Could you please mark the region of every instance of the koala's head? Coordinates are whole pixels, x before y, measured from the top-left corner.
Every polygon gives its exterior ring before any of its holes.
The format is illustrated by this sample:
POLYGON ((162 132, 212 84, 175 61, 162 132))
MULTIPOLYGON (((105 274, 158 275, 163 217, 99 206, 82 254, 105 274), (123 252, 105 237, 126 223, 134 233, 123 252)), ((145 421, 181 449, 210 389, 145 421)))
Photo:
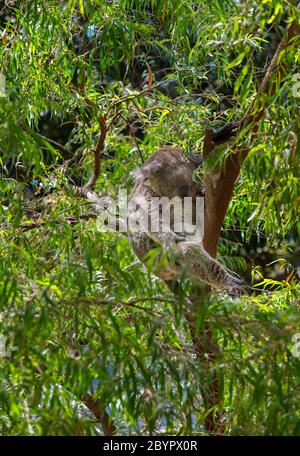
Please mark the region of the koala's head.
POLYGON ((193 174, 199 163, 194 160, 188 160, 183 156, 181 148, 179 149, 168 147, 164 147, 149 157, 142 168, 139 168, 136 172, 136 181, 141 183, 153 193, 159 196, 164 196, 170 198, 177 196, 181 197, 194 196, 199 192, 199 184, 193 180, 193 174))

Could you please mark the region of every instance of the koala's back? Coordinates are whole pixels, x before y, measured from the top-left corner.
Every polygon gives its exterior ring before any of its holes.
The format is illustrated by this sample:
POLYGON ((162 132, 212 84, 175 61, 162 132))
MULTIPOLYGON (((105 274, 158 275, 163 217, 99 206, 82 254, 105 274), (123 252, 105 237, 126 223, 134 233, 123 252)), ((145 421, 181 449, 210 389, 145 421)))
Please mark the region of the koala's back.
POLYGON ((182 163, 183 153, 182 149, 180 148, 173 147, 169 146, 164 146, 149 156, 145 161, 144 165, 147 165, 151 163, 156 160, 158 160, 162 162, 169 163, 170 166, 175 165, 179 165, 182 163))
MULTIPOLYGON (((156 220, 156 215, 162 218, 162 207, 159 208, 159 214, 155 214, 151 213, 151 201, 153 197, 166 197, 172 202, 174 197, 179 197, 183 204, 184 197, 192 197, 193 204, 191 216, 195 224, 195 197, 200 184, 194 182, 193 178, 193 174, 199 163, 196 159, 192 160, 188 160, 184 155, 182 149, 166 146, 154 153, 146 160, 142 168, 138 169, 136 176, 136 181, 131 195, 130 202, 133 218, 135 218, 135 211, 142 208, 144 221, 149 215, 147 227, 151 225, 151 221, 156 220)), ((141 232, 132 233, 128 236, 133 247, 139 258, 143 257, 149 250, 157 245, 151 238, 151 233, 141 230, 141 232)), ((174 212, 170 209, 170 224, 169 229, 177 234, 183 234, 174 229, 174 212)), ((181 213, 183 218, 183 207, 181 207, 181 213)), ((163 227, 160 223, 160 229, 163 227)))
POLYGON ((188 196, 195 197, 200 187, 199 183, 195 182, 194 173, 197 168, 202 162, 199 155, 188 155, 184 153, 181 148, 165 146, 149 156, 142 167, 136 170, 136 184, 132 193, 142 192, 144 187, 154 196, 158 196, 172 198, 176 196, 183 198, 188 196))
POLYGON ((193 174, 197 167, 201 164, 201 160, 195 156, 186 155, 181 148, 177 148, 168 146, 164 146, 147 158, 144 164, 144 167, 150 166, 155 163, 161 164, 160 172, 155 175, 157 180, 167 188, 172 184, 174 189, 178 189, 175 196, 189 196, 188 194, 184 195, 180 195, 181 191, 180 190, 184 185, 187 186, 193 183, 194 178, 193 174))

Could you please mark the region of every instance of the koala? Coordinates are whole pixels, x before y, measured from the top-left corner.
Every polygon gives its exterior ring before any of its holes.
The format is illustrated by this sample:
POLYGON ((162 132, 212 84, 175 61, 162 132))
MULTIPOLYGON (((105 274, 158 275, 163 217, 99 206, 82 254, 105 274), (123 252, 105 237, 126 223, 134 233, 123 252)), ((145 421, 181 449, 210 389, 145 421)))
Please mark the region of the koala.
POLYGON ((142 230, 139 222, 139 230, 129 232, 129 240, 136 254, 141 261, 145 263, 145 257, 153 249, 161 246, 163 251, 168 257, 169 261, 167 266, 154 268, 153 272, 159 277, 168 283, 181 277, 184 272, 188 278, 194 281, 200 281, 216 289, 223 289, 239 294, 243 291, 242 282, 239 278, 230 273, 227 269, 205 251, 200 239, 191 238, 189 233, 184 230, 176 232, 174 212, 170 211, 170 216, 168 225, 161 218, 161 210, 153 212, 152 199, 159 198, 165 200, 175 199, 182 202, 185 197, 191 197, 192 203, 193 220, 197 217, 195 200, 197 196, 204 196, 204 191, 200 183, 194 177, 196 169, 202 164, 199 156, 192 156, 185 157, 181 149, 166 146, 157 151, 146 160, 143 166, 135 171, 135 184, 129 201, 130 211, 130 217, 134 217, 138 210, 143 222, 146 222, 148 229, 142 230), (154 218, 156 230, 149 229, 154 218))
POLYGON ((136 178, 136 187, 142 186, 147 188, 150 193, 158 196, 171 198, 178 196, 182 198, 190 196, 193 197, 197 196, 199 192, 199 184, 194 180, 193 173, 203 161, 199 156, 191 156, 184 157, 181 149, 165 146, 150 156, 146 161, 143 167, 136 170, 135 174, 136 178))

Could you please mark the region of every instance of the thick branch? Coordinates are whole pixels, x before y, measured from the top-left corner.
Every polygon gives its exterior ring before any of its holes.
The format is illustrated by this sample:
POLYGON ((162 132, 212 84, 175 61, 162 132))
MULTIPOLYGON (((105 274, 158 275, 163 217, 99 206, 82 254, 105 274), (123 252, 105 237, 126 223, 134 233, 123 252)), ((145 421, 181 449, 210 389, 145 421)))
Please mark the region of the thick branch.
MULTIPOLYGON (((86 186, 84 186, 81 195, 85 197, 85 192, 93 189, 98 178, 100 174, 101 158, 101 152, 103 151, 107 133, 116 118, 119 116, 123 118, 131 128, 127 120, 120 111, 117 111, 112 117, 108 124, 106 120, 108 114, 112 109, 116 108, 121 104, 125 102, 130 101, 152 90, 157 88, 165 83, 167 81, 163 81, 153 86, 149 86, 145 89, 135 94, 131 95, 121 98, 110 105, 105 115, 100 115, 99 119, 98 119, 100 127, 100 136, 97 143, 96 147, 94 151, 94 166, 93 173, 86 186)), ((89 99, 90 98, 84 96, 84 99, 87 105, 96 110, 97 108, 94 102, 89 99)), ((136 140, 135 136, 133 134, 141 160, 143 163, 143 158, 139 147, 136 140)))
POLYGON ((116 428, 113 422, 105 411, 106 410, 103 410, 99 400, 95 400, 90 394, 86 394, 81 396, 81 400, 89 410, 93 413, 95 417, 102 425, 104 434, 107 436, 111 436, 116 434, 116 428))
POLYGON ((101 153, 104 149, 104 145, 108 129, 105 119, 105 117, 101 115, 98 119, 101 131, 96 147, 94 151, 94 166, 93 173, 86 186, 86 189, 92 190, 100 174, 101 157, 101 153))

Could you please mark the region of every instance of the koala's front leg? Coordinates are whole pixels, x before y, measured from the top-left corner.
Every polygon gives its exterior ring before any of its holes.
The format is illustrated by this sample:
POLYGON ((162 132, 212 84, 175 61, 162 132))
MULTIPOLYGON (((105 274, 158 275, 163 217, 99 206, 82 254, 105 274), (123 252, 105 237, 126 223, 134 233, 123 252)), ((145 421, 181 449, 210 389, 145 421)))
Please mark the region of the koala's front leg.
POLYGON ((149 237, 154 241, 162 246, 164 250, 168 253, 171 249, 176 249, 177 243, 186 241, 186 237, 182 235, 182 236, 178 235, 171 230, 166 228, 165 229, 158 232, 151 232, 149 233, 149 237))
POLYGON ((239 294, 245 292, 245 288, 243 286, 243 281, 237 277, 229 273, 226 268, 208 254, 201 245, 191 242, 182 242, 177 245, 178 249, 183 255, 189 266, 189 274, 196 279, 200 280, 209 285, 218 289, 225 289, 239 294))

